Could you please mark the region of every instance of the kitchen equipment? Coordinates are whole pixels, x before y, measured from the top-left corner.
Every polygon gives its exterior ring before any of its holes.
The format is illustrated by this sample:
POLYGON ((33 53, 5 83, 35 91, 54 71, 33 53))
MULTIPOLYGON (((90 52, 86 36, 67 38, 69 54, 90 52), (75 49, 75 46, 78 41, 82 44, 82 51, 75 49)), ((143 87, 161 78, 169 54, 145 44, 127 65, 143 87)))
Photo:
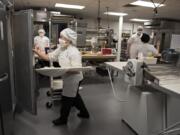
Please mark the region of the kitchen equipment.
POLYGON ((176 49, 165 49, 162 53, 162 58, 165 62, 170 63, 176 63, 178 59, 179 55, 175 50, 176 49))

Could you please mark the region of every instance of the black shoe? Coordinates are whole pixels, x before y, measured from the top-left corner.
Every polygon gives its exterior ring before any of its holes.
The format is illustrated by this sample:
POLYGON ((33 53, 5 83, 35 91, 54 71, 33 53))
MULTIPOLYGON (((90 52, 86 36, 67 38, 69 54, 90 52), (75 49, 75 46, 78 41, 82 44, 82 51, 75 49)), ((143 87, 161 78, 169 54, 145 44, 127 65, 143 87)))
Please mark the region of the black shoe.
POLYGON ((55 126, 66 125, 67 124, 67 120, 64 120, 60 118, 57 119, 52 121, 52 122, 55 126))
POLYGON ((68 97, 62 96, 62 102, 61 100, 62 104, 60 111, 60 117, 57 119, 52 121, 53 124, 58 126, 59 124, 59 126, 62 125, 66 125, 67 123, 68 117, 74 100, 74 98, 70 98, 68 97))
POLYGON ((88 113, 84 114, 82 113, 78 113, 77 116, 81 118, 88 119, 90 118, 88 117, 90 117, 88 113))
POLYGON ((78 117, 88 119, 90 117, 87 109, 80 95, 78 93, 77 96, 75 98, 74 106, 81 112, 77 114, 78 117))

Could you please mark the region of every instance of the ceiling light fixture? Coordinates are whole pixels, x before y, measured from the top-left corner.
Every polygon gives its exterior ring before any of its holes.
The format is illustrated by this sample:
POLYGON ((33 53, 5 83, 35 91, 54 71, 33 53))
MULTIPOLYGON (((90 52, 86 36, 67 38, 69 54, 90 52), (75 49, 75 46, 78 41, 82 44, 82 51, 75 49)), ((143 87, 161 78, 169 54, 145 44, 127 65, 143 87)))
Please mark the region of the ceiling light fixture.
POLYGON ((56 2, 55 7, 67 8, 72 9, 80 9, 81 10, 85 8, 85 6, 78 5, 74 5, 66 4, 57 3, 56 2))
POLYGON ((61 15, 61 12, 55 11, 50 11, 51 14, 56 15, 61 15))
POLYGON ((119 16, 124 16, 129 15, 127 13, 117 12, 105 12, 103 13, 107 15, 108 13, 108 15, 119 16))
POLYGON ((147 19, 143 19, 133 18, 131 19, 130 20, 130 21, 137 22, 146 22, 151 21, 147 19))
POLYGON ((154 3, 150 2, 141 0, 138 0, 129 4, 133 5, 140 6, 153 8, 158 7, 166 6, 164 5, 166 4, 154 3))

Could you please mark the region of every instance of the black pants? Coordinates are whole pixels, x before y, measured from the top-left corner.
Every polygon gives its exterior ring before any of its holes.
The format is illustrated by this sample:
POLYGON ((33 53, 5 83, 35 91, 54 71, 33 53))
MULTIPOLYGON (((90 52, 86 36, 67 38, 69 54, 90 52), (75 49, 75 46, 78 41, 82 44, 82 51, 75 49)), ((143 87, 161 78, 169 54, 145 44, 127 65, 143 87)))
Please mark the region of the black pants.
POLYGON ((80 112, 80 114, 85 115, 89 115, 88 111, 79 93, 79 87, 82 81, 80 82, 79 83, 79 84, 76 97, 70 97, 62 96, 62 104, 60 112, 60 119, 64 121, 67 121, 70 111, 73 106, 77 108, 80 112))

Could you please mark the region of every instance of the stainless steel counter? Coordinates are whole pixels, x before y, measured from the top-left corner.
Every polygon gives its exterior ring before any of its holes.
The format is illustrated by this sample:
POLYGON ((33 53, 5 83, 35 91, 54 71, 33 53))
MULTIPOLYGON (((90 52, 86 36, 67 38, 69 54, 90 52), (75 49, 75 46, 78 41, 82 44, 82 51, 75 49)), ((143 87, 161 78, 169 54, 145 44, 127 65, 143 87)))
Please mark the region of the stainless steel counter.
MULTIPOLYGON (((160 132, 175 123, 180 121, 179 113, 180 111, 179 106, 178 108, 180 101, 180 68, 177 68, 176 66, 164 64, 159 64, 155 65, 150 65, 148 66, 150 70, 150 71, 146 69, 144 71, 144 80, 148 83, 145 83, 145 87, 142 87, 144 91, 141 90, 140 87, 128 87, 127 92, 127 102, 122 103, 124 107, 123 112, 123 118, 122 118, 130 127, 140 135, 149 135, 153 133, 157 133, 160 132), (151 123, 147 125, 143 123, 151 123), (162 92, 163 94, 159 93, 158 91, 162 92), (143 116, 147 116, 144 119, 143 116), (151 87, 146 87, 146 86, 150 86, 151 87)), ((107 67, 120 72, 123 73, 123 67, 128 63, 126 62, 106 62, 107 67)), ((123 89, 120 86, 119 90, 123 89)))
MULTIPOLYGON (((169 94, 177 97, 177 95, 179 99, 180 97, 180 68, 178 68, 174 65, 164 64, 158 64, 154 65, 150 65, 148 66, 150 70, 151 71, 145 70, 145 75, 144 73, 145 78, 152 80, 151 81, 151 82, 155 81, 149 85, 151 86, 158 90, 159 90, 167 94, 169 94)), ((119 71, 122 71, 122 67, 126 65, 128 63, 126 62, 106 62, 106 64, 107 66, 119 71)))
POLYGON ((155 65, 149 66, 150 71, 145 70, 145 75, 146 73, 152 75, 156 81, 156 83, 151 83, 150 85, 167 94, 169 94, 180 97, 180 68, 175 67, 177 66, 170 65, 160 64, 162 65, 158 64, 160 65, 155 65), (158 85, 157 83, 158 80, 158 85))

